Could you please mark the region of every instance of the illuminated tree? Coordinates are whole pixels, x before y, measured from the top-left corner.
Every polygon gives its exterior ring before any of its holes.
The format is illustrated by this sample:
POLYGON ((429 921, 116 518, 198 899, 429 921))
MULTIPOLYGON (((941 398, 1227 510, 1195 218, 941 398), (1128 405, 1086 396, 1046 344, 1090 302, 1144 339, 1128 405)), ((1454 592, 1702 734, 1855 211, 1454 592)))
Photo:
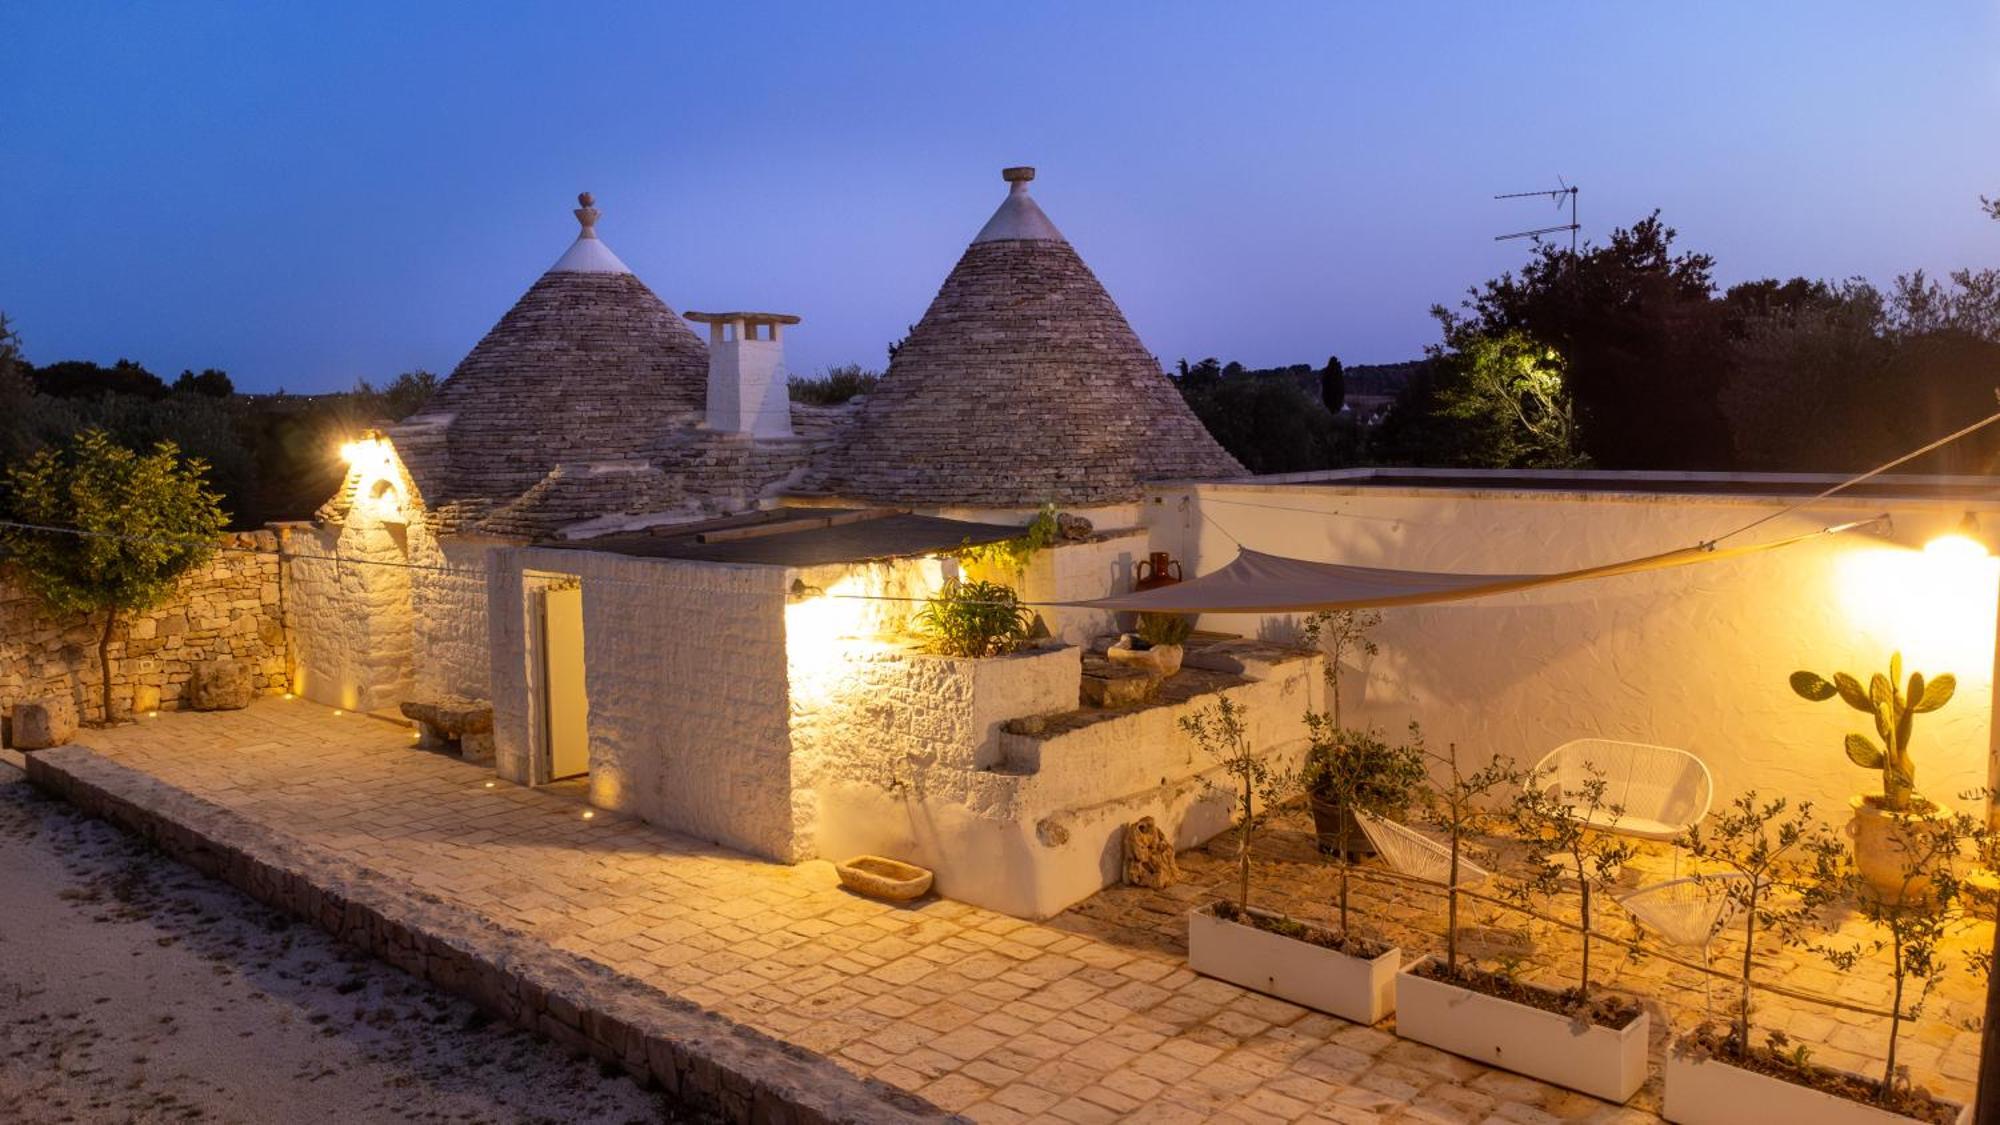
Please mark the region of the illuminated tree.
POLYGON ((183 458, 173 442, 161 442, 149 453, 139 453, 116 444, 104 430, 85 430, 64 446, 40 450, 7 476, 14 525, 0 527, 0 547, 25 574, 30 588, 53 613, 103 614, 99 646, 103 714, 107 723, 113 717, 110 645, 119 614, 152 607, 170 594, 179 578, 211 557, 225 520, 218 497, 206 484, 207 464, 199 458, 183 458))

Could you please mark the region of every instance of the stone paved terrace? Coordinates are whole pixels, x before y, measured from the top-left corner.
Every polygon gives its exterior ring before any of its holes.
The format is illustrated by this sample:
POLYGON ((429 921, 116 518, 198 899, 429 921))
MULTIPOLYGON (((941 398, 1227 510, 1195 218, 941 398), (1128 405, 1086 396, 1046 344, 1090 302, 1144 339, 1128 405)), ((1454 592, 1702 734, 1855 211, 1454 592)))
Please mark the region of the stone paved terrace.
MULTIPOLYGON (((1220 858, 1197 851, 1184 857, 1193 881, 1164 893, 1115 889, 1046 924, 1032 924, 941 899, 897 908, 844 893, 827 863, 775 866, 600 811, 588 816, 572 794, 495 784, 482 768, 414 749, 407 732, 370 717, 334 713, 302 701, 265 700, 242 712, 167 716, 82 737, 95 754, 225 808, 266 829, 474 911, 562 952, 598 963, 978 1121, 1196 1120, 1514 1122, 1652 1120, 1658 1078, 1627 1109, 1612 1106, 1189 973, 1175 937, 1179 911, 1228 875, 1220 858)), ((1962 1043, 1948 1035, 1934 1057, 1960 1074, 1962 1043)), ((1270 847, 1310 852, 1302 832, 1277 832, 1270 847)), ((1308 880, 1293 887, 1303 900, 1324 899, 1308 880)))

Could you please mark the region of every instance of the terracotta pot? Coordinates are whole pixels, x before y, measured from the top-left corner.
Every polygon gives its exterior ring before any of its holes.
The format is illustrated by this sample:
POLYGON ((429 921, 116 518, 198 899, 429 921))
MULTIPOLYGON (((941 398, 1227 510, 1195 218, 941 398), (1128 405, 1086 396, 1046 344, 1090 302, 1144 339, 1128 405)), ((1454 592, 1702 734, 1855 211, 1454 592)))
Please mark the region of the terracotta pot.
MULTIPOLYGON (((1310 794, 1308 800, 1320 852, 1330 856, 1338 856, 1341 844, 1341 812, 1335 805, 1316 794, 1310 794)), ((1374 846, 1351 813, 1346 813, 1347 827, 1347 849, 1350 854, 1363 856, 1376 854, 1374 846)))
POLYGON ((1886 900, 1898 900, 1906 891, 1917 896, 1929 895, 1928 879, 1914 880, 1905 888, 1904 866, 1906 851, 1901 844, 1903 825, 1949 817, 1948 812, 1933 805, 1926 811, 1894 812, 1883 807, 1881 796, 1857 795, 1849 799, 1854 815, 1848 829, 1853 845, 1857 871, 1865 882, 1886 900))

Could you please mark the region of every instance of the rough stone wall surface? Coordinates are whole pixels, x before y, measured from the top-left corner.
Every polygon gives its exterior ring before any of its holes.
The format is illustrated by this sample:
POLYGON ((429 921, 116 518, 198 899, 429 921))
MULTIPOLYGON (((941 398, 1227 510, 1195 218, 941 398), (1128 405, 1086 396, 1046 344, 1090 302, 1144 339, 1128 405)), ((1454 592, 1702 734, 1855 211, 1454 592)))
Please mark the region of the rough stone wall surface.
POLYGON ((914 504, 1102 504, 1133 500, 1146 480, 1229 479, 1245 472, 1207 433, 1091 271, 1065 240, 1008 239, 973 243, 963 255, 863 406, 847 437, 808 479, 811 486, 837 495, 914 504))
POLYGON ((488 553, 504 544, 476 540, 438 539, 425 527, 413 526, 410 531, 411 558, 429 569, 412 570, 410 591, 413 629, 413 697, 423 701, 452 695, 485 700, 490 697, 487 567, 488 553))
MULTIPOLYGON (((1078 707, 1079 650, 1072 647, 975 661, 929 655, 895 643, 850 638, 833 645, 794 649, 792 657, 792 727, 800 786, 811 795, 800 814, 819 857, 840 860, 859 853, 880 854, 930 867, 945 895, 1020 916, 1045 918, 1120 878, 1124 825, 1149 815, 1182 847, 1193 846, 1229 826, 1230 804, 1214 787, 1229 781, 1178 727, 1178 720, 1214 697, 1120 713, 1040 738, 1007 733, 1006 720, 1074 711, 1078 707)), ((1304 751, 1303 712, 1319 703, 1319 660, 1288 652, 1239 667, 1241 679, 1220 690, 1248 711, 1252 744, 1280 767, 1297 766, 1304 751)))
MULTIPOLYGON (((1823 814, 1844 821, 1850 794, 1879 791, 1879 776, 1848 762, 1841 743, 1858 715, 1843 706, 1802 701, 1786 685, 1791 671, 1873 673, 1899 648, 1909 670, 1956 673, 1960 687, 1949 706, 1919 718, 1913 747, 1920 790, 1942 803, 1960 805, 1957 795, 1988 785, 1997 561, 1958 563, 1913 548, 1957 525, 1965 505, 1870 499, 1785 516, 1751 538, 1770 540, 1888 512, 1894 538, 1852 531, 1728 561, 1563 585, 1461 603, 1384 609, 1375 657, 1351 661, 1342 682, 1346 720, 1398 733, 1417 719, 1433 747, 1455 742, 1469 754, 1504 753, 1531 764, 1564 741, 1594 736, 1682 747, 1702 757, 1714 776, 1718 803, 1748 790, 1812 801, 1823 814)), ((1498 482, 1480 491, 1324 484, 1199 486, 1193 499, 1237 540, 1255 549, 1296 558, 1448 572, 1537 573, 1608 563, 1702 542, 1775 511, 1789 500, 1744 497, 1526 491, 1498 482)), ((1196 518, 1188 573, 1213 571, 1235 557, 1236 545, 1204 519, 1196 518)), ((1202 626, 1253 635, 1291 635, 1299 615, 1206 615, 1202 626)), ((1158 542, 1180 552, 1185 535, 1177 516, 1158 542)))
MULTIPOLYGON (((195 665, 211 659, 233 659, 245 665, 258 692, 282 692, 288 688, 288 648, 280 610, 279 570, 275 535, 263 532, 225 535, 221 549, 205 566, 186 576, 163 605, 142 613, 123 615, 114 630, 111 648, 114 711, 129 713, 136 695, 156 694, 161 709, 178 709, 195 665)), ((84 722, 103 721, 98 650, 102 617, 59 617, 48 613, 19 576, 0 568, 0 714, 24 698, 55 694, 71 699, 84 722)))
POLYGON ((534 780, 539 720, 529 641, 528 590, 537 575, 574 576, 582 585, 591 801, 675 830, 788 863, 798 857, 792 811, 793 778, 787 712, 784 607, 788 572, 781 568, 732 566, 639 559, 582 550, 513 548, 499 554, 491 580, 491 639, 497 768, 504 778, 534 780))
POLYGON ((288 526, 281 530, 287 573, 287 622, 296 648, 296 691, 307 699, 344 709, 366 711, 390 707, 409 698, 413 668, 410 560, 406 533, 373 521, 352 518, 346 525, 288 526))

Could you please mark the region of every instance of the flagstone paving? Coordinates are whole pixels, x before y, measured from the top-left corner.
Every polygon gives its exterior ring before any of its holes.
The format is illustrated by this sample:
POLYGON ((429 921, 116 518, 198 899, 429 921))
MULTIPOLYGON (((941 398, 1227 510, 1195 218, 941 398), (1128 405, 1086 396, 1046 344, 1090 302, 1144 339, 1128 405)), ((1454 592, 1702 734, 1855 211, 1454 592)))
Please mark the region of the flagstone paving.
MULTIPOLYGON (((1222 844, 1182 856, 1189 882, 1162 892, 1116 888, 1047 923, 1034 924, 945 900, 895 907, 848 895, 823 861, 787 866, 762 862, 584 805, 572 791, 513 787, 474 765, 416 749, 403 729, 298 701, 265 700, 242 712, 173 715, 82 736, 90 750, 263 825, 628 975, 981 1122, 1147 1120, 1527 1122, 1653 1120, 1658 1079, 1624 1108, 1498 1071, 1252 992, 1193 975, 1184 965, 1181 913, 1230 879, 1222 844)), ((1262 836, 1259 884, 1307 916, 1326 916, 1326 876, 1298 822, 1262 836)), ((1940 1094, 1965 1096, 1976 1060, 1976 1037, 1962 1028, 1967 998, 1955 992, 1911 1037, 1940 1094)), ((1436 908, 1420 895, 1359 890, 1363 910, 1412 953, 1424 950, 1436 908)), ((1865 1018, 1801 1012, 1830 1061, 1866 1061, 1875 1029, 1865 1018)), ((1614 987, 1685 994, 1700 987, 1659 964, 1617 967, 1614 987)), ((1826 979, 1851 999, 1874 981, 1826 979)), ((1688 996, 1661 1011, 1685 1021, 1688 996)), ((1528 935, 1546 953, 1558 942, 1528 935)), ((1511 922, 1474 919, 1503 931, 1511 922)))

